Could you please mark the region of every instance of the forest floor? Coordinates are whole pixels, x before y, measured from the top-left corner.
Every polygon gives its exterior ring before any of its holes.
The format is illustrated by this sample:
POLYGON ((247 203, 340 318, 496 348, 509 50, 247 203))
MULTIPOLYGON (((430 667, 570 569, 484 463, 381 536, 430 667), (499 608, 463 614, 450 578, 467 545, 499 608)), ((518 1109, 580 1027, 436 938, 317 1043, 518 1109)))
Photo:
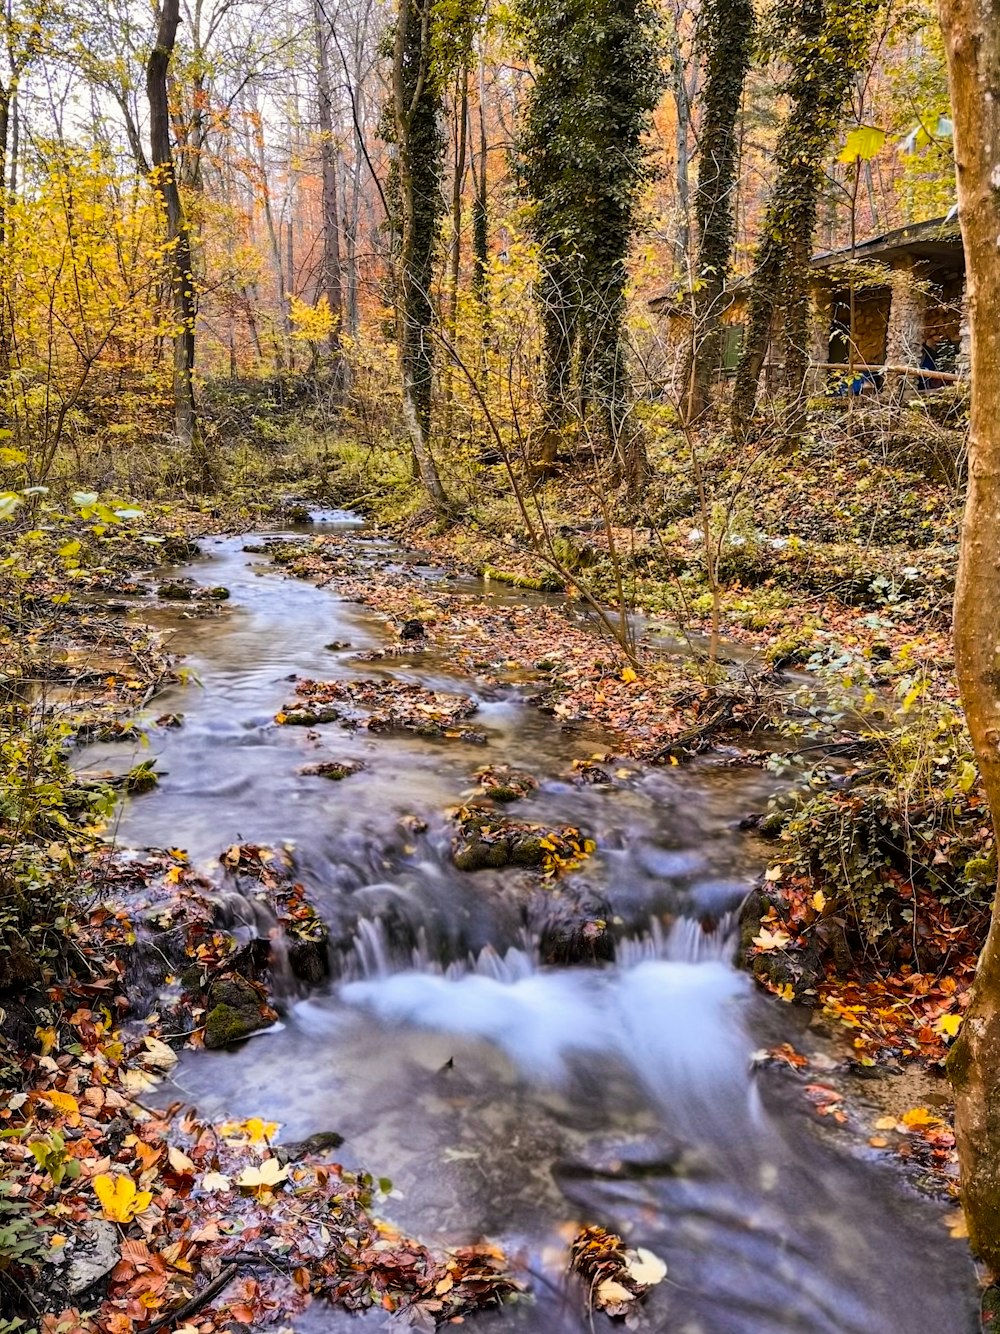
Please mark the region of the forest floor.
MULTIPOLYGON (((928 456, 878 423, 822 432, 791 467, 744 469, 722 455, 697 462, 712 485, 707 505, 676 458, 652 480, 646 511, 607 525, 599 499, 583 486, 549 485, 544 501, 561 573, 539 559, 509 493, 472 503, 462 524, 445 529, 347 473, 324 478, 324 496, 346 505, 364 494, 373 520, 420 555, 358 571, 342 538, 329 534, 265 549, 292 576, 335 585, 338 596, 372 606, 401 632, 395 655, 433 646, 482 682, 516 683, 559 720, 600 724, 616 741, 581 777, 604 782, 622 760, 679 766, 709 748, 729 763, 768 766, 797 783, 751 822, 774 843, 770 867, 743 914, 746 964, 781 1002, 813 1005, 846 1040, 847 1062, 815 1066, 791 1045, 761 1056, 791 1071, 818 1115, 907 1162, 924 1187, 954 1192, 955 1160, 942 1064, 961 1022, 988 907, 995 855, 955 697, 948 629, 960 490, 955 460, 929 467, 928 456), (880 1083, 884 1115, 874 1122, 854 1115, 850 1077, 900 1072, 898 1090, 880 1083), (527 602, 468 597, 468 575, 569 595, 527 602), (596 625, 589 604, 613 605, 619 590, 638 634, 623 645, 596 625), (705 660, 714 607, 722 634, 718 662, 705 660), (446 569, 453 587, 421 577, 421 559, 446 569)), ((207 885, 178 849, 150 852, 143 861, 110 859, 102 843, 118 793, 157 781, 142 763, 123 779, 68 774, 68 741, 129 736, 134 714, 176 669, 161 638, 130 611, 159 601, 198 617, 217 615, 225 594, 154 577, 154 563, 183 560, 200 534, 251 529, 263 512, 218 504, 154 507, 113 520, 88 506, 22 534, 11 562, 22 591, 3 652, 9 702, 25 731, 4 756, 8 792, 32 792, 30 820, 14 799, 3 810, 10 853, 3 872, 52 902, 51 913, 30 924, 16 895, 2 900, 7 945, 0 955, 0 1076, 14 1092, 0 1109, 8 1182, 0 1185, 0 1217, 22 1249, 0 1277, 8 1285, 40 1263, 59 1312, 40 1315, 42 1330, 214 1330, 227 1317, 251 1322, 298 1308, 312 1292, 350 1306, 410 1307, 433 1325, 489 1304, 518 1287, 499 1252, 487 1246, 435 1252, 376 1220, 379 1179, 343 1171, 327 1143, 278 1148, 273 1127, 255 1120, 218 1125, 144 1105, 144 1095, 172 1066, 179 1043, 204 1040, 210 1012, 254 1010, 253 1025, 270 1013, 265 971, 215 918, 207 885), (177 1003, 138 1028, 132 1020, 138 923, 166 913, 177 946, 149 970, 176 981, 177 1003), (111 1273, 109 1293, 98 1312, 74 1304, 98 1274, 111 1273), (217 1226, 219 1190, 241 1219, 237 1232, 217 1226), (55 1195, 60 1209, 37 1227, 35 1206, 55 1195)), ((232 848, 232 870, 259 883, 306 956, 324 941, 312 911, 263 848, 232 848)))

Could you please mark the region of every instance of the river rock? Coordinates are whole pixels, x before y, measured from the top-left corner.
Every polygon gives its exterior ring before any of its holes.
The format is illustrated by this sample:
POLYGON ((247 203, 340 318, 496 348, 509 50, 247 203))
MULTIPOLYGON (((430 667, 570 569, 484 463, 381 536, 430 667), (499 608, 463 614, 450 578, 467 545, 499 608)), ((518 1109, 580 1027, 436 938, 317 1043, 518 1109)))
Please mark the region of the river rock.
POLYGON ((215 1049, 240 1041, 272 1023, 275 1016, 268 1006, 265 993, 262 988, 242 977, 232 974, 213 981, 208 989, 205 1023, 205 1047, 215 1049))
POLYGON ((87 1292, 108 1275, 118 1262, 120 1255, 118 1230, 113 1223, 99 1219, 92 1219, 83 1223, 65 1249, 64 1273, 55 1281, 69 1297, 76 1297, 87 1292))

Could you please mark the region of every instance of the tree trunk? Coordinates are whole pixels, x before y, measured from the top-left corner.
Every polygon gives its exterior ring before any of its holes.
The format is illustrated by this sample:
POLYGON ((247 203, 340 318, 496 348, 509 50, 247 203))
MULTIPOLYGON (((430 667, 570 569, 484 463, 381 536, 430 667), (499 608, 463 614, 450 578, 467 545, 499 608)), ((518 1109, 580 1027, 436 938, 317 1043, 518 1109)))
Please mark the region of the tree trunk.
POLYGON ((789 75, 785 87, 791 105, 776 148, 777 180, 765 215, 750 292, 748 328, 731 401, 731 427, 736 439, 744 437, 755 408, 760 375, 764 365, 779 301, 788 316, 783 341, 797 345, 804 339, 802 313, 807 302, 808 256, 816 226, 820 172, 857 72, 861 68, 872 39, 872 17, 881 0, 798 0, 796 19, 788 40, 789 75))
POLYGON ((437 122, 440 97, 433 85, 431 30, 433 0, 400 0, 394 37, 392 86, 399 190, 400 228, 396 290, 397 351, 405 422, 411 443, 414 467, 434 507, 444 512, 449 504, 430 448, 433 365, 431 330, 433 314, 430 291, 440 208, 441 145, 437 122))
POLYGON ((707 411, 712 382, 720 363, 720 324, 726 302, 726 287, 732 256, 735 230, 734 203, 738 141, 737 126, 755 33, 755 15, 751 0, 714 0, 705 13, 706 78, 703 95, 703 122, 701 127, 699 169, 695 208, 699 240, 697 270, 699 286, 694 295, 694 348, 687 416, 692 421, 707 411))
MULTIPOLYGON (((454 143, 455 147, 451 208, 452 240, 449 261, 446 320, 446 332, 452 347, 457 347, 458 319, 458 304, 461 270, 462 200, 467 155, 469 110, 468 101, 469 70, 467 62, 463 62, 458 72, 455 99, 454 143)), ((449 359, 445 372, 444 399, 444 440, 452 439, 454 399, 454 367, 449 359)))
POLYGON ((321 143, 322 213, 323 243, 319 289, 326 298, 333 321, 329 338, 329 351, 333 364, 335 385, 339 390, 343 385, 343 362, 340 345, 343 317, 343 301, 340 246, 340 227, 338 189, 338 154, 334 135, 332 93, 327 32, 322 0, 314 0, 314 24, 317 60, 318 115, 321 143))
POLYGON ((481 306, 484 325, 488 322, 489 316, 488 302, 489 298, 487 277, 488 265, 488 191, 485 67, 485 59, 481 47, 478 56, 478 135, 479 141, 478 172, 476 166, 476 155, 474 151, 471 160, 474 184, 474 197, 472 213, 473 290, 481 306))
POLYGON ((191 457, 197 483, 208 490, 214 482, 213 470, 198 418, 194 391, 195 333, 197 302, 192 268, 191 237, 177 181, 171 141, 167 80, 179 22, 179 0, 163 0, 156 39, 147 64, 146 84, 150 113, 150 139, 153 182, 165 213, 170 287, 174 321, 173 390, 176 437, 191 457))
MULTIPOLYGON (((1000 97, 1000 14, 993 0, 939 0, 950 74, 960 216, 965 250, 971 348, 972 389, 969 444, 969 478, 955 602, 955 653, 957 674, 970 732, 994 820, 995 838, 1000 843, 1000 676, 998 668, 998 625, 1000 621, 1000 395, 1000 250, 1000 97)), ((996 1278, 1000 1273, 1000 895, 998 891, 989 933, 980 958, 972 1000, 948 1063, 956 1099, 956 1130, 961 1172, 961 1188, 971 1244, 996 1278)))

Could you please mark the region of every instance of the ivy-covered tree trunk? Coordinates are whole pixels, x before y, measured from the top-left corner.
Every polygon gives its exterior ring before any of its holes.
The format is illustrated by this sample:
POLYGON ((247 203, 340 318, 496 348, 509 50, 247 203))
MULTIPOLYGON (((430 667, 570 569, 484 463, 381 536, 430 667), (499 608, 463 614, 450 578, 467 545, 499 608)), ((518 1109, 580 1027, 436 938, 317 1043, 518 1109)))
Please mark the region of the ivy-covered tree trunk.
POLYGON ((532 203, 530 226, 540 248, 543 276, 539 291, 544 333, 546 408, 544 428, 534 462, 536 470, 550 468, 561 435, 574 420, 594 431, 609 451, 615 474, 636 485, 645 470, 643 440, 630 426, 623 332, 627 257, 636 227, 636 203, 649 172, 642 138, 663 82, 659 48, 659 14, 648 0, 521 0, 537 75, 527 100, 520 143, 521 176, 532 203))
POLYGON ((433 378, 432 318, 431 288, 434 256, 443 204, 441 190, 443 140, 438 123, 441 112, 441 93, 432 58, 433 0, 400 0, 394 37, 392 94, 399 212, 396 288, 396 334, 404 417, 411 444, 415 468, 434 507, 445 510, 448 503, 431 450, 430 439, 433 378))
MULTIPOLYGON (((1000 846, 1000 668, 997 663, 1000 616, 1000 345, 1000 101, 1000 13, 994 0, 939 0, 950 74, 959 208, 964 245, 971 346, 971 399, 967 499, 962 531, 955 606, 955 661, 966 716, 1000 846)), ((954 1090, 962 1198, 971 1245, 996 1278, 1000 1277, 1000 892, 998 888, 990 929, 979 959, 972 999, 947 1065, 954 1090)))
POLYGON ((713 376, 720 363, 720 322, 725 309, 726 285, 731 263, 734 238, 734 198, 738 150, 738 125, 745 78, 750 65, 755 29, 755 15, 751 0, 710 0, 702 16, 702 43, 705 53, 705 82, 702 100, 699 170, 695 201, 698 241, 697 280, 694 301, 694 347, 686 416, 693 421, 708 408, 713 376))
POLYGON ((483 53, 481 47, 478 53, 478 166, 476 151, 471 154, 471 163, 474 185, 474 197, 472 207, 472 218, 473 290, 480 304, 484 321, 489 319, 487 274, 488 264, 488 181, 485 66, 483 53))
POLYGON ((314 0, 314 30, 317 60, 317 89, 322 191, 322 254, 318 287, 321 295, 326 298, 333 321, 328 340, 328 348, 333 367, 334 381, 337 388, 343 388, 346 367, 341 352, 341 340, 343 317, 343 289, 341 265, 337 146, 334 134, 333 111, 333 89, 329 57, 329 21, 324 12, 322 0, 314 0))
POLYGON ((784 52, 790 67, 784 90, 791 104, 780 133, 776 153, 776 181, 763 222, 750 293, 746 335, 731 402, 732 431, 738 439, 744 435, 756 405, 758 387, 779 310, 787 312, 783 342, 793 350, 787 361, 786 390, 794 401, 801 397, 806 361, 805 337, 808 319, 808 259, 817 218, 818 193, 823 161, 839 124, 851 88, 871 44, 872 22, 882 0, 788 0, 787 13, 778 16, 789 35, 784 52))
POLYGON ((195 399, 194 380, 197 301, 192 261, 191 235, 178 184, 171 141, 167 77, 180 19, 179 0, 164 0, 160 13, 156 39, 147 64, 146 83, 150 117, 151 177, 162 204, 166 222, 167 259, 174 325, 172 380, 176 437, 191 458, 197 482, 205 489, 209 489, 214 480, 211 462, 199 421, 195 399))

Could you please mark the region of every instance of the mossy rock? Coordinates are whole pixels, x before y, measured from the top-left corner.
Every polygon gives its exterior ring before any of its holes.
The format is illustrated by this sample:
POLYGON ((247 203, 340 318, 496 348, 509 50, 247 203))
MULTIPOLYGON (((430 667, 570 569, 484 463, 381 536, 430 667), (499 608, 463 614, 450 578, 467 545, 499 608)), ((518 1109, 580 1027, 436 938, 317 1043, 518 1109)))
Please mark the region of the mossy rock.
POLYGON ((260 1012, 256 1008, 253 1012, 242 1010, 222 1003, 213 1007, 207 1014, 205 1020, 205 1046, 211 1050, 226 1047, 242 1040, 266 1026, 260 1012))
POLYGON ((362 771, 365 767, 363 763, 344 760, 342 761, 327 761, 305 766, 299 771, 301 775, 322 777, 332 781, 341 781, 362 771))
POLYGON ((260 990, 253 983, 236 974, 214 980, 208 990, 205 1024, 205 1047, 213 1049, 224 1047, 241 1040, 269 1025, 272 1020, 272 1015, 260 990))
POLYGON ((159 585, 157 591, 160 598, 164 600, 177 601, 191 601, 195 594, 195 584, 185 581, 167 581, 159 585))
POLYGON ((526 834, 526 835, 514 837, 511 842, 510 860, 515 864, 520 866, 535 867, 544 865, 546 850, 543 845, 543 836, 539 834, 526 834))
POLYGON ((285 726, 314 726, 334 722, 340 718, 340 711, 332 706, 322 706, 313 708, 299 708, 282 711, 274 720, 285 726))
POLYGON ((498 869, 509 864, 511 859, 509 842, 505 838, 493 842, 473 837, 453 851, 453 860, 457 869, 468 872, 489 868, 498 869))

